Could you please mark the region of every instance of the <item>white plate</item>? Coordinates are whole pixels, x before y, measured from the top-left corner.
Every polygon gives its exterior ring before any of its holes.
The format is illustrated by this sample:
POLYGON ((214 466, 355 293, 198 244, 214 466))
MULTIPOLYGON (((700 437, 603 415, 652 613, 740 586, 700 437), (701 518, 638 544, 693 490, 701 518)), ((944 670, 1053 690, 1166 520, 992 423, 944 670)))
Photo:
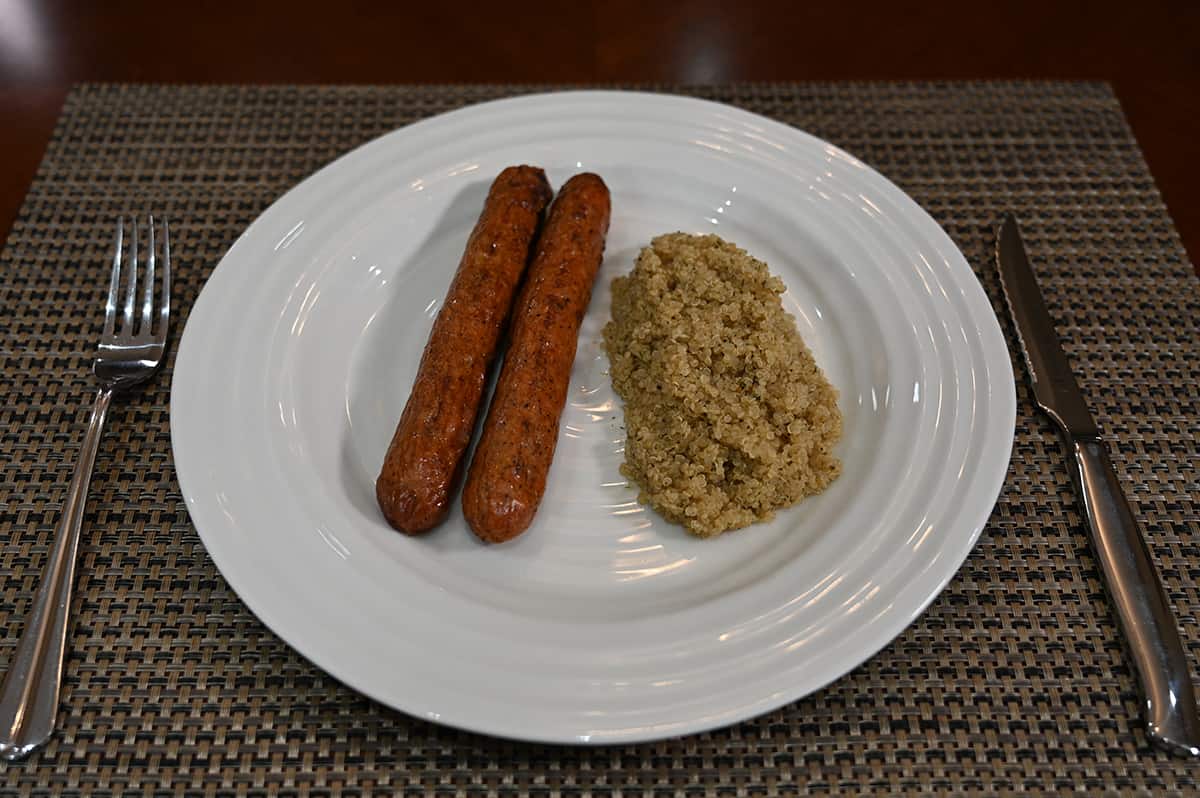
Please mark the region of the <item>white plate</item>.
POLYGON ((964 258, 934 221, 890 182, 839 149, 787 126, 727 106, 672 96, 578 91, 482 104, 406 127, 348 154, 287 193, 250 226, 220 263, 194 306, 177 356, 172 393, 172 439, 181 488, 201 538, 229 583, 264 623, 324 670, 378 701, 417 716, 484 733, 538 741, 601 743, 643 741, 713 728, 771 710, 816 690, 864 661, 913 621, 955 573, 976 540, 1000 489, 1011 449, 1016 404, 1009 358, 992 309, 964 258), (373 483, 432 323, 492 176, 516 162, 542 165, 556 187, 580 169, 601 173, 613 192, 613 215, 605 261, 583 328, 548 491, 532 529, 508 545, 476 543, 457 508, 447 523, 423 538, 404 537, 385 525, 373 501, 373 483), (767 261, 788 286, 785 303, 842 399, 844 473, 827 492, 758 525, 709 541, 696 540, 641 506, 618 473, 624 431, 598 338, 609 313, 609 286, 654 234, 677 230, 718 233, 767 261))

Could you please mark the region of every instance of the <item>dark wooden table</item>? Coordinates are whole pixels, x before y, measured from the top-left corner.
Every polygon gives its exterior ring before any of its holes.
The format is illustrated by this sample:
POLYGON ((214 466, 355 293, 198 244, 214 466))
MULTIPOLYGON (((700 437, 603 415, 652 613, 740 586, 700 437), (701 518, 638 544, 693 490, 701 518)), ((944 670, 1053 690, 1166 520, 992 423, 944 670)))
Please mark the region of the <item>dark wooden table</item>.
POLYGON ((571 3, 426 3, 414 8, 402 3, 211 2, 66 2, 62 0, 0 0, 0 231, 7 232, 36 169, 67 89, 78 81, 273 83, 553 82, 658 81, 705 83, 748 80, 1048 78, 1106 80, 1115 88, 1195 264, 1200 249, 1200 53, 1200 4, 1192 0, 1095 1, 1017 0, 1003 3, 933 0, 917 3, 806 3, 795 0, 656 2, 652 0, 594 0, 571 3))

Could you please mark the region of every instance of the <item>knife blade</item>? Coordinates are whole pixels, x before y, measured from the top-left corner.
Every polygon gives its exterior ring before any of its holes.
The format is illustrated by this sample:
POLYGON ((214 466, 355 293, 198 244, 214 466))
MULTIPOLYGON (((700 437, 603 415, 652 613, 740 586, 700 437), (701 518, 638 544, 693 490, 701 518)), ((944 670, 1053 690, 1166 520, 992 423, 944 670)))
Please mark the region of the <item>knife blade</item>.
POLYGON ((1016 220, 1010 214, 1002 225, 997 244, 997 257, 1003 293, 1016 329, 1034 394, 1039 406, 1070 434, 1099 437, 1099 432, 1076 381, 1069 362, 1059 343, 1053 322, 1048 312, 1025 251, 1016 220))
POLYGON ((1062 349, 1021 240, 1016 218, 1009 214, 997 235, 996 256, 1005 301, 1014 324, 1037 405, 1056 423, 1073 458, 1072 478, 1082 503, 1090 538, 1143 693, 1147 735, 1156 745, 1179 755, 1200 756, 1200 721, 1187 660, 1175 622, 1141 529, 1123 492, 1098 429, 1062 349))

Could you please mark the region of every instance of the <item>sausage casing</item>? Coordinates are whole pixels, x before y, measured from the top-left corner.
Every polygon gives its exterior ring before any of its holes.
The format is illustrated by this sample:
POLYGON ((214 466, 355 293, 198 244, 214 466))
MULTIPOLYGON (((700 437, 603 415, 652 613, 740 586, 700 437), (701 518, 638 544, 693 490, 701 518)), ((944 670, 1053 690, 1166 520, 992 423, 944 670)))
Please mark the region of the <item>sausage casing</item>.
POLYGON ((410 535, 427 531, 445 518, 464 454, 472 436, 487 378, 524 272, 543 211, 553 192, 541 168, 517 166, 504 169, 491 185, 486 200, 434 325, 419 365, 412 391, 397 426, 376 483, 376 498, 386 520, 397 529, 410 535))
POLYGON ((487 542, 501 542, 517 536, 529 526, 541 501, 557 441, 561 413, 565 403, 580 325, 590 300, 592 286, 601 263, 611 210, 609 190, 597 175, 586 173, 574 176, 563 185, 550 210, 535 250, 535 255, 513 313, 509 345, 479 443, 473 457, 463 495, 463 513, 476 535, 487 542))

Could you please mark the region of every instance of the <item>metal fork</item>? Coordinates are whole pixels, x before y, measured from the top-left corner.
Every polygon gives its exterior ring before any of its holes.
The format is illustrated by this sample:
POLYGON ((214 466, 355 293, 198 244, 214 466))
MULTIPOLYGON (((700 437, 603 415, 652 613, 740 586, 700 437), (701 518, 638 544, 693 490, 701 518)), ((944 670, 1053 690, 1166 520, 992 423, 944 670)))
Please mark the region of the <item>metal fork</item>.
POLYGON ((48 560, 22 636, 0 686, 0 756, 10 760, 21 759, 46 742, 54 731, 65 652, 73 581, 84 508, 91 475, 109 407, 115 393, 149 379, 163 360, 169 317, 170 289, 170 247, 167 221, 162 226, 159 311, 154 312, 157 259, 154 219, 150 216, 147 253, 139 323, 135 310, 138 299, 138 223, 133 219, 132 241, 126 247, 124 218, 119 220, 103 329, 92 371, 100 385, 48 560), (119 303, 123 275, 125 284, 125 302, 119 303), (124 254, 128 268, 121 268, 124 254))

